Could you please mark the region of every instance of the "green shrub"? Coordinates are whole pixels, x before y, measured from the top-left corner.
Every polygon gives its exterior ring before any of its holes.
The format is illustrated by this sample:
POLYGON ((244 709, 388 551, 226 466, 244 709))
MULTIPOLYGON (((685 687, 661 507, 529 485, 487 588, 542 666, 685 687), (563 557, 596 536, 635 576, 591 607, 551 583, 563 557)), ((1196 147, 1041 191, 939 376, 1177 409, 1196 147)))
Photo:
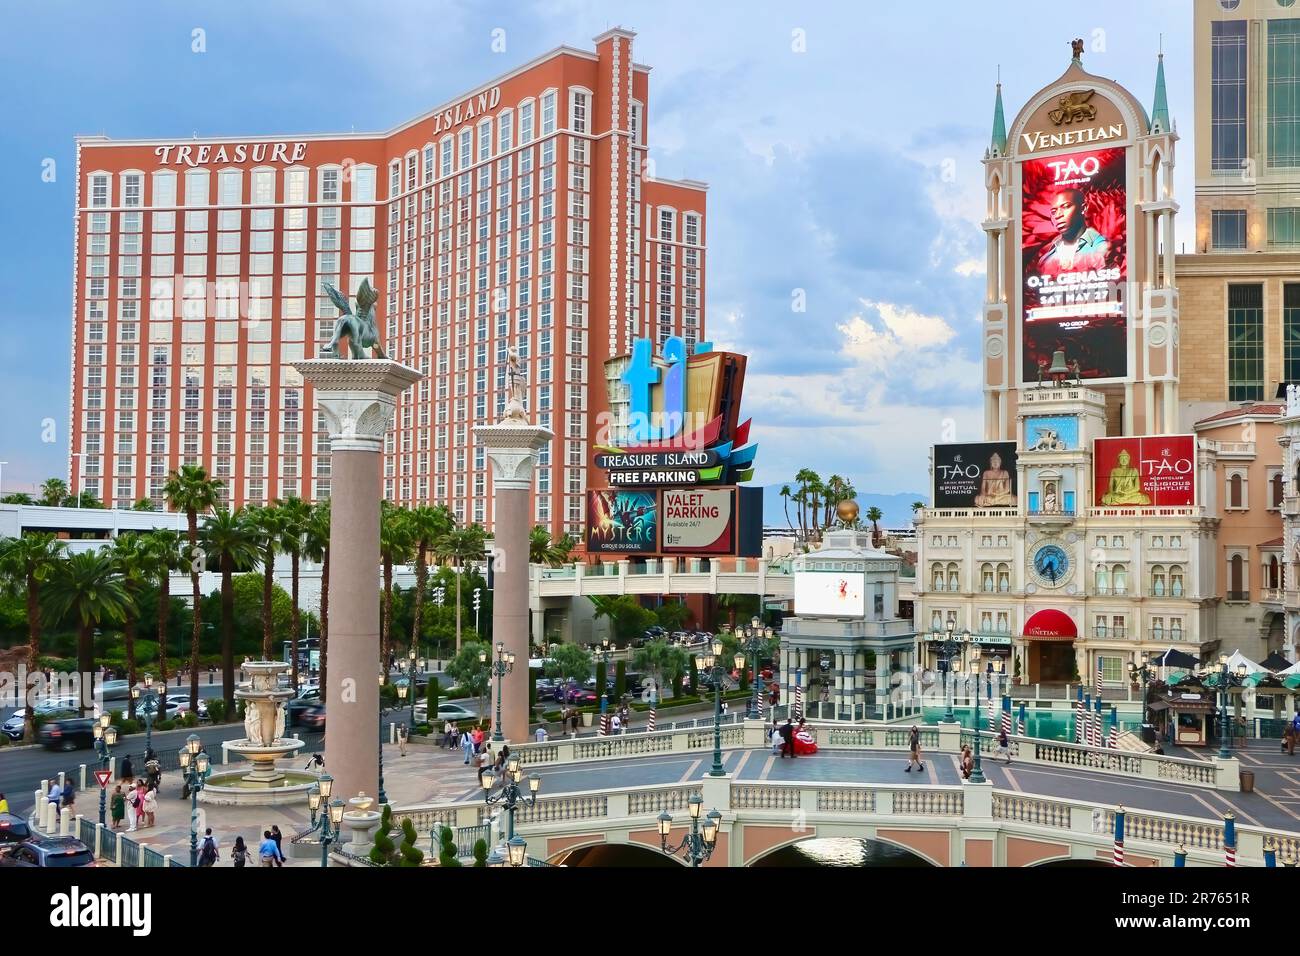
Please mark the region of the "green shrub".
POLYGON ((444 826, 439 831, 439 865, 445 867, 461 867, 455 843, 454 833, 450 827, 444 826))
POLYGON ((615 701, 621 701, 626 692, 627 683, 626 678, 626 662, 622 660, 616 661, 616 668, 614 690, 614 697, 615 701))
POLYGON ((380 825, 376 833, 373 846, 369 855, 370 860, 378 866, 388 866, 393 865, 393 857, 396 851, 396 846, 389 835, 393 827, 391 816, 391 805, 385 804, 383 808, 380 825))
POLYGON ((120 737, 122 736, 140 733, 140 721, 129 718, 125 718, 116 723, 120 737))
POLYGON ((207 707, 208 713, 211 720, 214 724, 224 723, 225 719, 225 701, 222 699, 213 699, 208 702, 207 707))
POLYGON ((605 661, 598 661, 595 670, 595 679, 596 677, 595 691, 598 695, 602 695, 606 693, 607 665, 605 661))
POLYGON ((475 843, 473 849, 474 863, 474 867, 486 867, 487 863, 488 849, 486 839, 479 838, 475 843))
POLYGON ((391 683, 384 683, 380 689, 380 697, 385 707, 395 706, 398 698, 396 686, 391 683))
MULTIPOLYGON (((697 658, 693 653, 688 659, 688 665, 689 685, 692 693, 698 693, 700 688, 697 658)), ((675 699, 678 695, 679 687, 675 685, 673 695, 675 699)))
POLYGON ((430 721, 436 721, 441 691, 439 681, 435 678, 431 678, 427 686, 426 695, 427 715, 430 721))
POLYGON ((156 722, 154 726, 154 731, 168 731, 176 728, 176 722, 171 719, 164 719, 156 722))
POLYGON ((404 867, 417 867, 421 865, 425 854, 415 845, 418 838, 414 825, 410 818, 405 818, 402 823, 403 841, 399 851, 401 859, 396 865, 404 867))
POLYGON ((196 713, 188 710, 181 715, 181 726, 185 728, 194 728, 198 726, 199 721, 196 713))

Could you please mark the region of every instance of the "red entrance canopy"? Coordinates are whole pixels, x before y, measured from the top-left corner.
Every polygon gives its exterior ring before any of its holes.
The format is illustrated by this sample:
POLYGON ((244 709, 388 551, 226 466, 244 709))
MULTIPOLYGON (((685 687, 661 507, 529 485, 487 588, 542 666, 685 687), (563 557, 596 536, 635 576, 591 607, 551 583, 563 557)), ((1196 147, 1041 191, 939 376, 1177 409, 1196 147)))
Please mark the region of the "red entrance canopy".
POLYGON ((1026 622, 1022 634, 1028 640, 1054 640, 1071 641, 1077 638, 1077 625, 1066 613, 1056 609, 1045 609, 1034 613, 1026 622))

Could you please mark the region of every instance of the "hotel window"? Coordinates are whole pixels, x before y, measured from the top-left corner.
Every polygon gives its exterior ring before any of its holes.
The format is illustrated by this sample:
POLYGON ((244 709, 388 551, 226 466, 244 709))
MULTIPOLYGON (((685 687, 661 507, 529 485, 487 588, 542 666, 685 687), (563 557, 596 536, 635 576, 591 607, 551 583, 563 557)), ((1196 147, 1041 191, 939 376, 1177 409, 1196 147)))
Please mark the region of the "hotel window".
POLYGON ((520 134, 519 139, 521 146, 530 143, 534 137, 534 114, 535 104, 530 100, 521 104, 519 108, 520 124, 520 134))
POLYGON ((1164 538, 1160 535, 1153 535, 1151 541, 1151 548, 1156 549, 1163 548, 1164 544, 1164 538))
POLYGON ((1181 642, 1183 639, 1183 623, 1181 618, 1170 618, 1170 640, 1176 642, 1181 642))
POLYGON ((274 202, 274 174, 273 170, 259 169, 253 171, 251 175, 251 200, 254 205, 266 205, 274 202))
POLYGON ((1267 78, 1267 162, 1270 167, 1300 167, 1300 63, 1300 20, 1288 19, 1270 19, 1268 23, 1267 78))
POLYGON ((466 169, 471 165, 472 157, 472 150, 473 132, 472 128, 466 127, 459 132, 459 151, 458 168, 462 170, 466 169))
POLYGON ((981 567, 981 583, 983 592, 994 592, 995 588, 994 568, 992 564, 985 563, 981 567))
MULTIPOLYGON (((1241 170, 1247 155, 1246 125, 1247 81, 1246 20, 1211 22, 1211 170, 1236 172, 1241 170)), ((1270 101, 1272 97, 1272 85, 1270 81, 1270 101)))
POLYGON ((340 175, 340 170, 331 168, 320 169, 319 201, 331 203, 341 201, 339 185, 340 175))
POLYGON ((630 129, 632 142, 638 144, 642 142, 641 133, 642 104, 634 101, 631 105, 630 118, 630 129))
POLYGON ((1151 570, 1152 596, 1159 597, 1165 596, 1167 592, 1167 581, 1165 568, 1160 565, 1154 565, 1151 570))
POLYGON ((1217 250, 1244 250, 1246 246, 1246 210, 1212 210, 1212 249, 1217 250))
POLYGON ((585 91, 572 89, 570 107, 570 126, 575 133, 588 133, 588 112, 589 94, 585 91))
MULTIPOLYGON (((352 201, 369 203, 375 201, 376 173, 375 167, 370 165, 359 165, 352 168, 352 201)), ((327 490, 329 483, 324 483, 327 490)))
POLYGON ((418 180, 418 153, 412 152, 406 156, 406 190, 413 190, 417 186, 418 180))
POLYGON ((1233 472, 1227 478, 1227 507, 1231 509, 1244 509, 1247 498, 1247 489, 1245 483, 1245 475, 1240 472, 1233 472))
POLYGON ((97 174, 90 177, 91 207, 107 207, 109 203, 109 176, 105 174, 97 174))
POLYGON ((193 169, 185 171, 185 206, 201 206, 209 203, 209 175, 207 170, 193 169))
POLYGON ((1094 587, 1097 594, 1102 595, 1106 595, 1110 593, 1110 577, 1109 568, 1103 564, 1097 564, 1094 574, 1094 587))
POLYGON ((1184 570, 1182 566, 1178 565, 1174 565, 1169 568, 1170 582, 1170 595, 1174 597, 1182 597, 1184 594, 1184 570))
POLYGON ((285 184, 285 201, 294 204, 301 204, 307 202, 307 190, 308 174, 307 170, 299 168, 286 170, 284 174, 285 184))
POLYGON ((479 123, 477 128, 478 134, 478 160, 483 161, 487 160, 491 157, 492 151, 492 138, 493 134, 491 118, 485 118, 479 123))
MULTIPOLYGON (((156 208, 175 206, 176 196, 176 175, 172 172, 157 172, 151 175, 153 180, 152 193, 152 206, 156 208)), ((155 226, 159 218, 155 217, 155 226)))
POLYGON ((1097 615, 1095 619, 1095 636, 1101 639, 1105 639, 1108 633, 1107 618, 1105 615, 1097 615))
POLYGON ((1120 615, 1112 616, 1112 636, 1117 639, 1124 639, 1126 636, 1126 626, 1124 616, 1120 615))
POLYGON ((122 206, 127 207, 138 207, 142 205, 142 177, 140 173, 123 174, 123 187, 122 206))
POLYGON ((1228 401, 1260 401, 1264 398, 1263 293, 1263 284, 1234 284, 1228 286, 1228 401))
POLYGON ((1123 684, 1126 678, 1124 672, 1124 659, 1117 656, 1099 656, 1098 661, 1102 674, 1102 682, 1108 684, 1123 684))
POLYGON ((1267 210, 1267 242, 1270 247, 1279 248, 1293 248, 1300 245, 1300 207, 1272 207, 1267 210))
POLYGON ((218 175, 218 205, 225 206, 239 205, 242 200, 242 173, 237 170, 223 170, 218 175))
POLYGON ((555 131, 556 117, 556 91, 548 91, 541 96, 541 134, 545 136, 555 131))
MULTIPOLYGON (((674 229, 675 213, 672 209, 661 208, 659 214, 659 223, 658 238, 663 242, 671 242, 674 237, 674 229)), ((661 253, 665 251, 670 251, 661 246, 661 253)))
POLYGON ((697 214, 689 213, 684 216, 684 227, 685 231, 684 240, 688 245, 699 245, 699 217, 697 214))
POLYGON ((1164 638, 1164 621, 1163 617, 1151 617, 1151 638, 1155 641, 1162 641, 1164 638))

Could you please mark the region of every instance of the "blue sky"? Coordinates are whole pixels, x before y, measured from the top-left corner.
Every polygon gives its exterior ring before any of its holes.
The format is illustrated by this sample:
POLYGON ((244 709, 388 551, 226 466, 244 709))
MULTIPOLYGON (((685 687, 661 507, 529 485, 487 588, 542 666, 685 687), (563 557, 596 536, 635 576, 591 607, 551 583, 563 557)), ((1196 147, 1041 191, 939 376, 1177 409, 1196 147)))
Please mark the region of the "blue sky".
POLYGON ((318 3, 11 0, 0 9, 0 81, 12 107, 0 129, 0 181, 6 184, 0 245, 1 321, 7 348, 0 380, 0 454, 5 492, 66 472, 75 134, 171 137, 386 129, 561 44, 589 49, 592 37, 615 24, 637 31, 635 58, 651 67, 648 137, 658 176, 709 181, 707 324, 713 341, 751 355, 745 402, 761 446, 758 478, 764 485, 789 479, 800 466, 847 476, 865 493, 923 492, 927 449, 948 427, 958 440, 980 438, 979 323, 983 287, 982 166, 1000 63, 1009 124, 1026 98, 1066 69, 1071 37, 1086 39, 1085 67, 1123 82, 1149 106, 1162 32, 1171 111, 1179 126, 1179 241, 1192 236, 1191 4, 1184 0, 1105 0, 1069 5, 1016 0, 901 3, 605 2, 562 0, 529 4, 424 2, 318 3), (203 30, 204 53, 192 51, 194 30, 203 30), (54 182, 41 178, 53 159, 54 182))

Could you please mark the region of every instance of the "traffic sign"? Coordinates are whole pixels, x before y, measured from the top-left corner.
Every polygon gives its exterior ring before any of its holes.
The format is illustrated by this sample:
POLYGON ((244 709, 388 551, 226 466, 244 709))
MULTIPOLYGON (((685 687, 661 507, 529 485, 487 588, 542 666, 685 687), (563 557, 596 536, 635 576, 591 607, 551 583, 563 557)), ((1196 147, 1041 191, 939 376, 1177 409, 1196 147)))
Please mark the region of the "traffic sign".
POLYGON ((96 780, 101 788, 106 788, 111 778, 111 771, 107 769, 98 769, 93 772, 96 780))

